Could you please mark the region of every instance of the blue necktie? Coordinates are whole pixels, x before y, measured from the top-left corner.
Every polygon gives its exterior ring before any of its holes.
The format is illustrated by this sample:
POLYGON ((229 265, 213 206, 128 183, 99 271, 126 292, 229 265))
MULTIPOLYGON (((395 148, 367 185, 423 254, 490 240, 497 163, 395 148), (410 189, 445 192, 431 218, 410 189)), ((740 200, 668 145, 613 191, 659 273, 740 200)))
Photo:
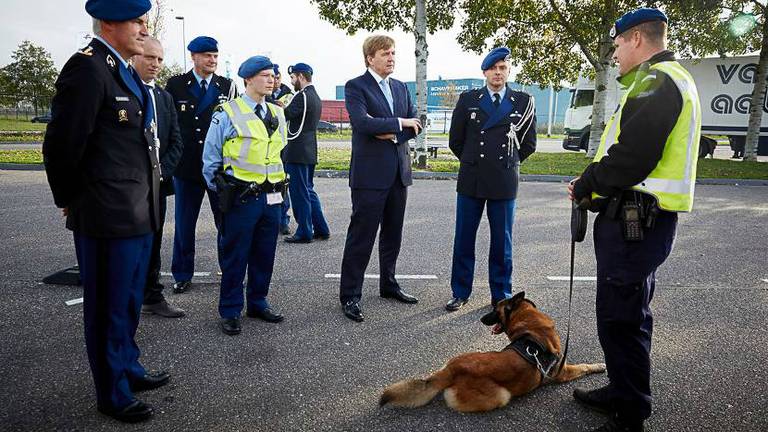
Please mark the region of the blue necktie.
POLYGON ((390 87, 386 79, 382 79, 380 82, 380 86, 383 92, 392 113, 393 115, 394 113, 393 102, 393 98, 390 87))

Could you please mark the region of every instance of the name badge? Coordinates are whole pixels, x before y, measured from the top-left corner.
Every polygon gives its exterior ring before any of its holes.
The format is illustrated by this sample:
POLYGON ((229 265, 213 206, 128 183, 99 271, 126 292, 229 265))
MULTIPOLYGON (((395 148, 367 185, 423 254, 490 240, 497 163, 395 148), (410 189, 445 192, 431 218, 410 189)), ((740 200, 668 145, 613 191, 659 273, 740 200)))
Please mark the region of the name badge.
POLYGON ((126 102, 130 101, 129 97, 123 96, 116 96, 115 99, 118 102, 126 102))
POLYGON ((267 193, 267 204, 270 205, 280 204, 283 202, 283 198, 281 193, 279 192, 275 192, 271 193, 267 193))

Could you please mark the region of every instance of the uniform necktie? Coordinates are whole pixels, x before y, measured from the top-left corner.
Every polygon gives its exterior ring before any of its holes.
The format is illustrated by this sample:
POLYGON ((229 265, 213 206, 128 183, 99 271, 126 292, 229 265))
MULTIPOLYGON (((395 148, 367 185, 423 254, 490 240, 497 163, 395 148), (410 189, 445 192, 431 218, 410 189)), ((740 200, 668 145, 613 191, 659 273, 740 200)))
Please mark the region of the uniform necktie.
POLYGON ((207 91, 207 84, 206 80, 201 80, 200 84, 202 91, 203 96, 207 91))
POLYGON ((386 79, 382 79, 380 82, 380 86, 383 92, 392 113, 394 114, 393 102, 393 98, 389 84, 386 79))
POLYGON ((259 104, 257 104, 255 108, 255 112, 257 116, 258 117, 263 120, 262 106, 259 104))
POLYGON ((493 98, 494 99, 493 102, 494 105, 497 109, 500 105, 500 96, 498 93, 494 93, 493 98))

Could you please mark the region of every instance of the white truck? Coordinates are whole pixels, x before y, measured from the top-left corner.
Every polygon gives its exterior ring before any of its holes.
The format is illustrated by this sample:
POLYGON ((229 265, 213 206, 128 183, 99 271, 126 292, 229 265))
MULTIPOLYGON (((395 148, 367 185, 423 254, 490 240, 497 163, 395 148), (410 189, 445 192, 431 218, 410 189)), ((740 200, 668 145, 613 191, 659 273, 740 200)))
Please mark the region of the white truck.
MULTIPOLYGON (((681 59, 680 63, 691 73, 696 83, 700 98, 702 111, 702 135, 714 135, 727 136, 733 145, 739 145, 743 148, 749 117, 749 108, 751 95, 757 70, 758 56, 741 56, 726 58, 681 59)), ((575 151, 588 149, 594 91, 594 82, 581 76, 573 89, 570 104, 565 115, 563 148, 575 151)), ((617 73, 615 68, 609 72, 605 119, 607 120, 617 107, 622 90, 615 78, 617 73)), ((768 155, 768 102, 763 109, 758 155, 768 155)))

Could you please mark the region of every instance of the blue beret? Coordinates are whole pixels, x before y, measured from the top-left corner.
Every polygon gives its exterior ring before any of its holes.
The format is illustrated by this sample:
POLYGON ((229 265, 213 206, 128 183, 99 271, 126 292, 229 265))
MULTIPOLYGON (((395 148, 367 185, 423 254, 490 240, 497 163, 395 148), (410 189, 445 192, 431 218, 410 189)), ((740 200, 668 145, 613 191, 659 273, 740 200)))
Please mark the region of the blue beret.
POLYGON ((617 20, 610 32, 610 37, 613 38, 638 25, 646 22, 659 21, 668 22, 667 16, 660 10, 653 8, 640 8, 627 13, 617 20))
POLYGON ((510 54, 510 50, 506 47, 497 47, 492 50, 484 59, 481 65, 481 70, 485 71, 489 69, 495 65, 498 61, 505 60, 510 54))
POLYGON ((273 64, 273 70, 275 74, 276 75, 280 74, 279 69, 279 64, 273 64))
POLYGON ((191 41, 188 45, 187 48, 190 52, 195 53, 214 52, 218 52, 218 42, 214 38, 206 36, 198 36, 191 41))
POLYGON ((295 65, 289 66, 288 71, 290 75, 290 73, 301 72, 308 73, 309 75, 313 75, 313 71, 312 67, 305 63, 296 63, 295 65))
POLYGON ((269 58, 264 56, 253 56, 244 61, 241 65, 238 71, 238 76, 244 79, 249 78, 266 69, 273 69, 273 64, 269 58))
POLYGON ((150 0, 87 0, 85 6, 86 12, 95 19, 106 21, 128 21, 142 16, 151 9, 151 4, 150 0))

